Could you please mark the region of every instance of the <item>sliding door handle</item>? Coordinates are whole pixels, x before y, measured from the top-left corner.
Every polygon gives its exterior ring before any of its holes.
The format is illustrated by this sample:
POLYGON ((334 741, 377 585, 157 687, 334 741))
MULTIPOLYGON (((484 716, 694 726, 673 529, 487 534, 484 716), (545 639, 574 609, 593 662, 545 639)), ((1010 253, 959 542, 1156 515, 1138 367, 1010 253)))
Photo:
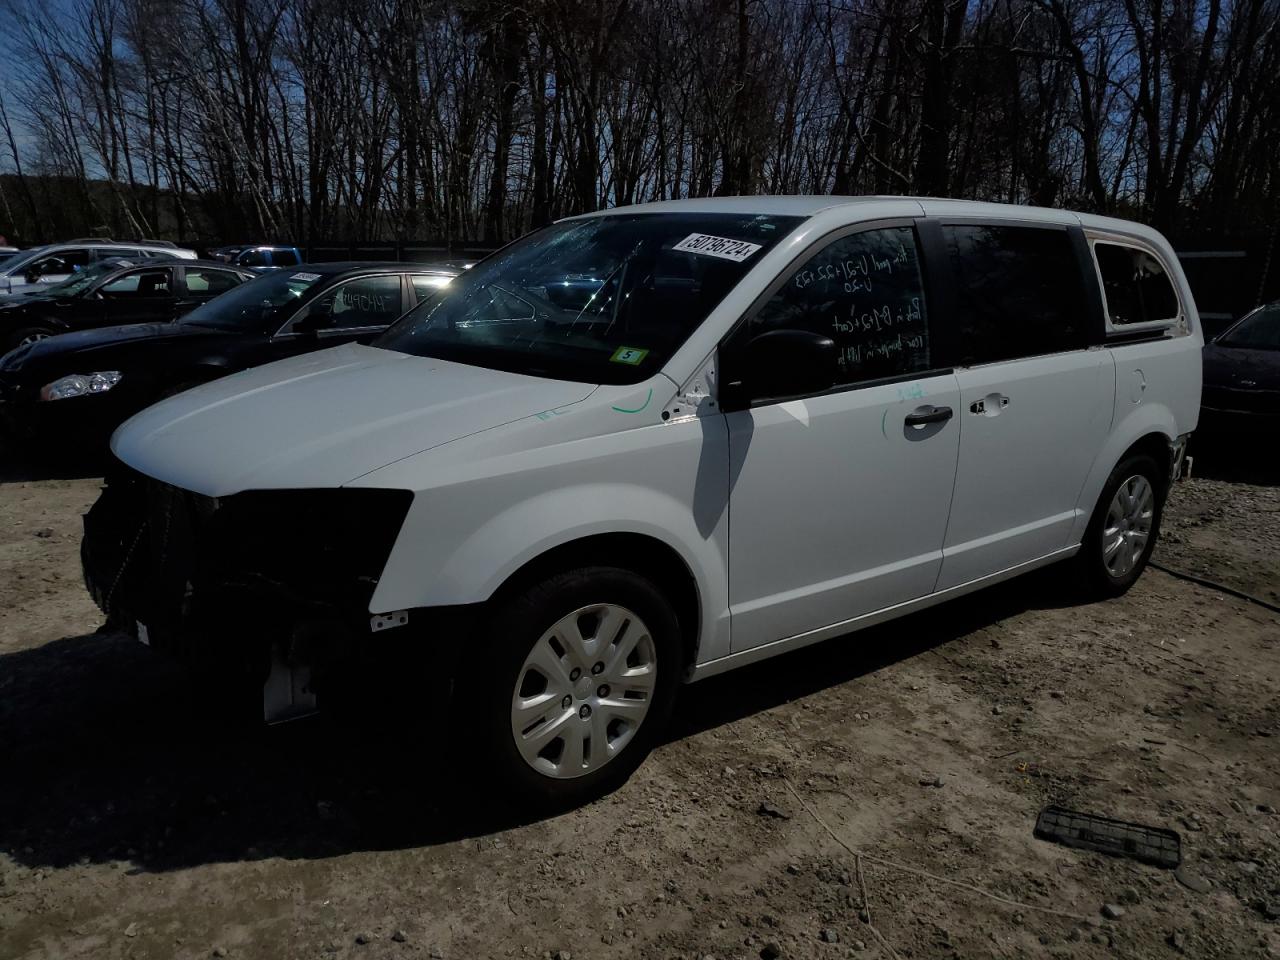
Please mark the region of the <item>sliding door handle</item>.
POLYGON ((951 419, 953 415, 952 409, 947 406, 933 406, 927 405, 918 408, 905 417, 905 425, 914 427, 943 422, 951 419))

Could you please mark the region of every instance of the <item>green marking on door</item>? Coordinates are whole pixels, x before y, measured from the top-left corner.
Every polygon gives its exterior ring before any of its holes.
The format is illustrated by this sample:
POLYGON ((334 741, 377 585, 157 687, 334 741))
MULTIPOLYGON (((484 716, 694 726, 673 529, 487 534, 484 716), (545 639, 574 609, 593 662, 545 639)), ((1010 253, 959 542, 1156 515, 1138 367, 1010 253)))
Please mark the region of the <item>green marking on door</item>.
POLYGON ((644 402, 640 407, 633 409, 627 409, 615 405, 611 408, 617 412, 632 414, 641 412, 646 409, 650 402, 652 397, 652 388, 650 388, 644 402))

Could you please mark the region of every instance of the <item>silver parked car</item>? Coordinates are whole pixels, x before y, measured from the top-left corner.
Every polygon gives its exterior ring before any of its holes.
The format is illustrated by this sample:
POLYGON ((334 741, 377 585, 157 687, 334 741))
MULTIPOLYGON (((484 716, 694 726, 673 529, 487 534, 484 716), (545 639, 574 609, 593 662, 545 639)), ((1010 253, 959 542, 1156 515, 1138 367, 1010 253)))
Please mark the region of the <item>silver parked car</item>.
POLYGON ((13 255, 0 262, 0 296, 37 291, 48 285, 62 282, 97 260, 113 257, 141 260, 154 257, 196 259, 195 251, 178 247, 170 242, 149 240, 133 242, 118 242, 103 238, 88 238, 32 248, 13 255))

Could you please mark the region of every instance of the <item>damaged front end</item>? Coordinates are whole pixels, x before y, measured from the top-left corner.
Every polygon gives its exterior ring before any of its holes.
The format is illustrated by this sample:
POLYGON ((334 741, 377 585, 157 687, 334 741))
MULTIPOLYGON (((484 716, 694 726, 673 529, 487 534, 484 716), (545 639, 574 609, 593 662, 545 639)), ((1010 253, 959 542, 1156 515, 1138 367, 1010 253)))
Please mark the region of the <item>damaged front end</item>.
POLYGON ((152 646, 175 654, 204 672, 234 677, 262 688, 263 717, 271 723, 314 712, 328 681, 377 630, 404 622, 406 615, 370 618, 369 602, 413 497, 410 491, 354 488, 249 491, 221 498, 208 497, 158 481, 115 461, 100 498, 85 517, 81 555, 86 586, 112 625, 152 646))

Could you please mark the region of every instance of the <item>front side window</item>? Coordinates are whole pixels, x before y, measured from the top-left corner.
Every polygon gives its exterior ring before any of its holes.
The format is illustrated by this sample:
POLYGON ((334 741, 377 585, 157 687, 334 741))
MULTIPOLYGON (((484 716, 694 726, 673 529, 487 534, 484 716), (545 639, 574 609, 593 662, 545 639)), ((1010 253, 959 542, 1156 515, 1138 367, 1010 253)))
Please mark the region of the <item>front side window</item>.
POLYGON ((185 277, 188 294, 193 297, 208 298, 217 296, 239 285, 241 281, 239 276, 231 271, 206 268, 189 268, 185 269, 185 277))
POLYGON ((402 314, 401 283, 399 275, 377 275, 350 280, 326 291, 316 298, 292 325, 295 332, 325 329, 347 329, 388 326, 402 314))
POLYGON ((1088 345, 1087 320, 1080 269, 1069 234, 1064 229, 995 225, 943 225, 943 231, 956 290, 956 318, 959 362, 965 366, 1081 349, 1088 345))
POLYGON ((910 374, 930 368, 930 346, 919 256, 913 229, 905 226, 862 231, 833 241, 795 271, 738 334, 745 341, 775 329, 803 329, 832 338, 838 347, 839 385, 910 374))
POLYGON ((1102 282, 1109 322, 1115 326, 1148 323, 1173 323, 1179 315, 1178 299, 1168 276, 1159 260, 1146 250, 1117 243, 1094 241, 1093 248, 1102 282))
POLYGON ((541 376, 595 383, 636 383, 653 376, 760 258, 800 223, 802 218, 735 214, 662 213, 597 216, 555 224, 518 241, 460 275, 416 307, 373 344, 386 349, 541 376))
POLYGON ((81 248, 63 250, 58 252, 57 256, 69 267, 72 272, 81 270, 89 264, 92 258, 91 250, 81 248))
POLYGON ((1280 350, 1280 304, 1270 304, 1250 313, 1222 336, 1218 342, 1225 346, 1249 349, 1268 350, 1280 350))
POLYGON ((148 269, 129 273, 102 286, 98 292, 107 299, 130 299, 161 298, 171 296, 171 272, 167 269, 148 269))
POLYGON ((268 260, 266 251, 255 249, 246 251, 240 254, 236 261, 238 265, 249 267, 268 266, 268 260))
POLYGON ((33 273, 37 276, 58 276, 77 272, 87 266, 90 260, 89 250, 79 249, 66 249, 34 260, 27 268, 27 272, 33 273))
POLYGON ((446 275, 430 274, 415 274, 410 277, 412 286, 419 301, 424 300, 435 294, 436 291, 450 283, 452 278, 446 275))
POLYGON ((287 248, 285 249, 279 249, 272 252, 272 261, 275 266, 296 266, 299 262, 299 258, 297 252, 293 249, 287 248))

